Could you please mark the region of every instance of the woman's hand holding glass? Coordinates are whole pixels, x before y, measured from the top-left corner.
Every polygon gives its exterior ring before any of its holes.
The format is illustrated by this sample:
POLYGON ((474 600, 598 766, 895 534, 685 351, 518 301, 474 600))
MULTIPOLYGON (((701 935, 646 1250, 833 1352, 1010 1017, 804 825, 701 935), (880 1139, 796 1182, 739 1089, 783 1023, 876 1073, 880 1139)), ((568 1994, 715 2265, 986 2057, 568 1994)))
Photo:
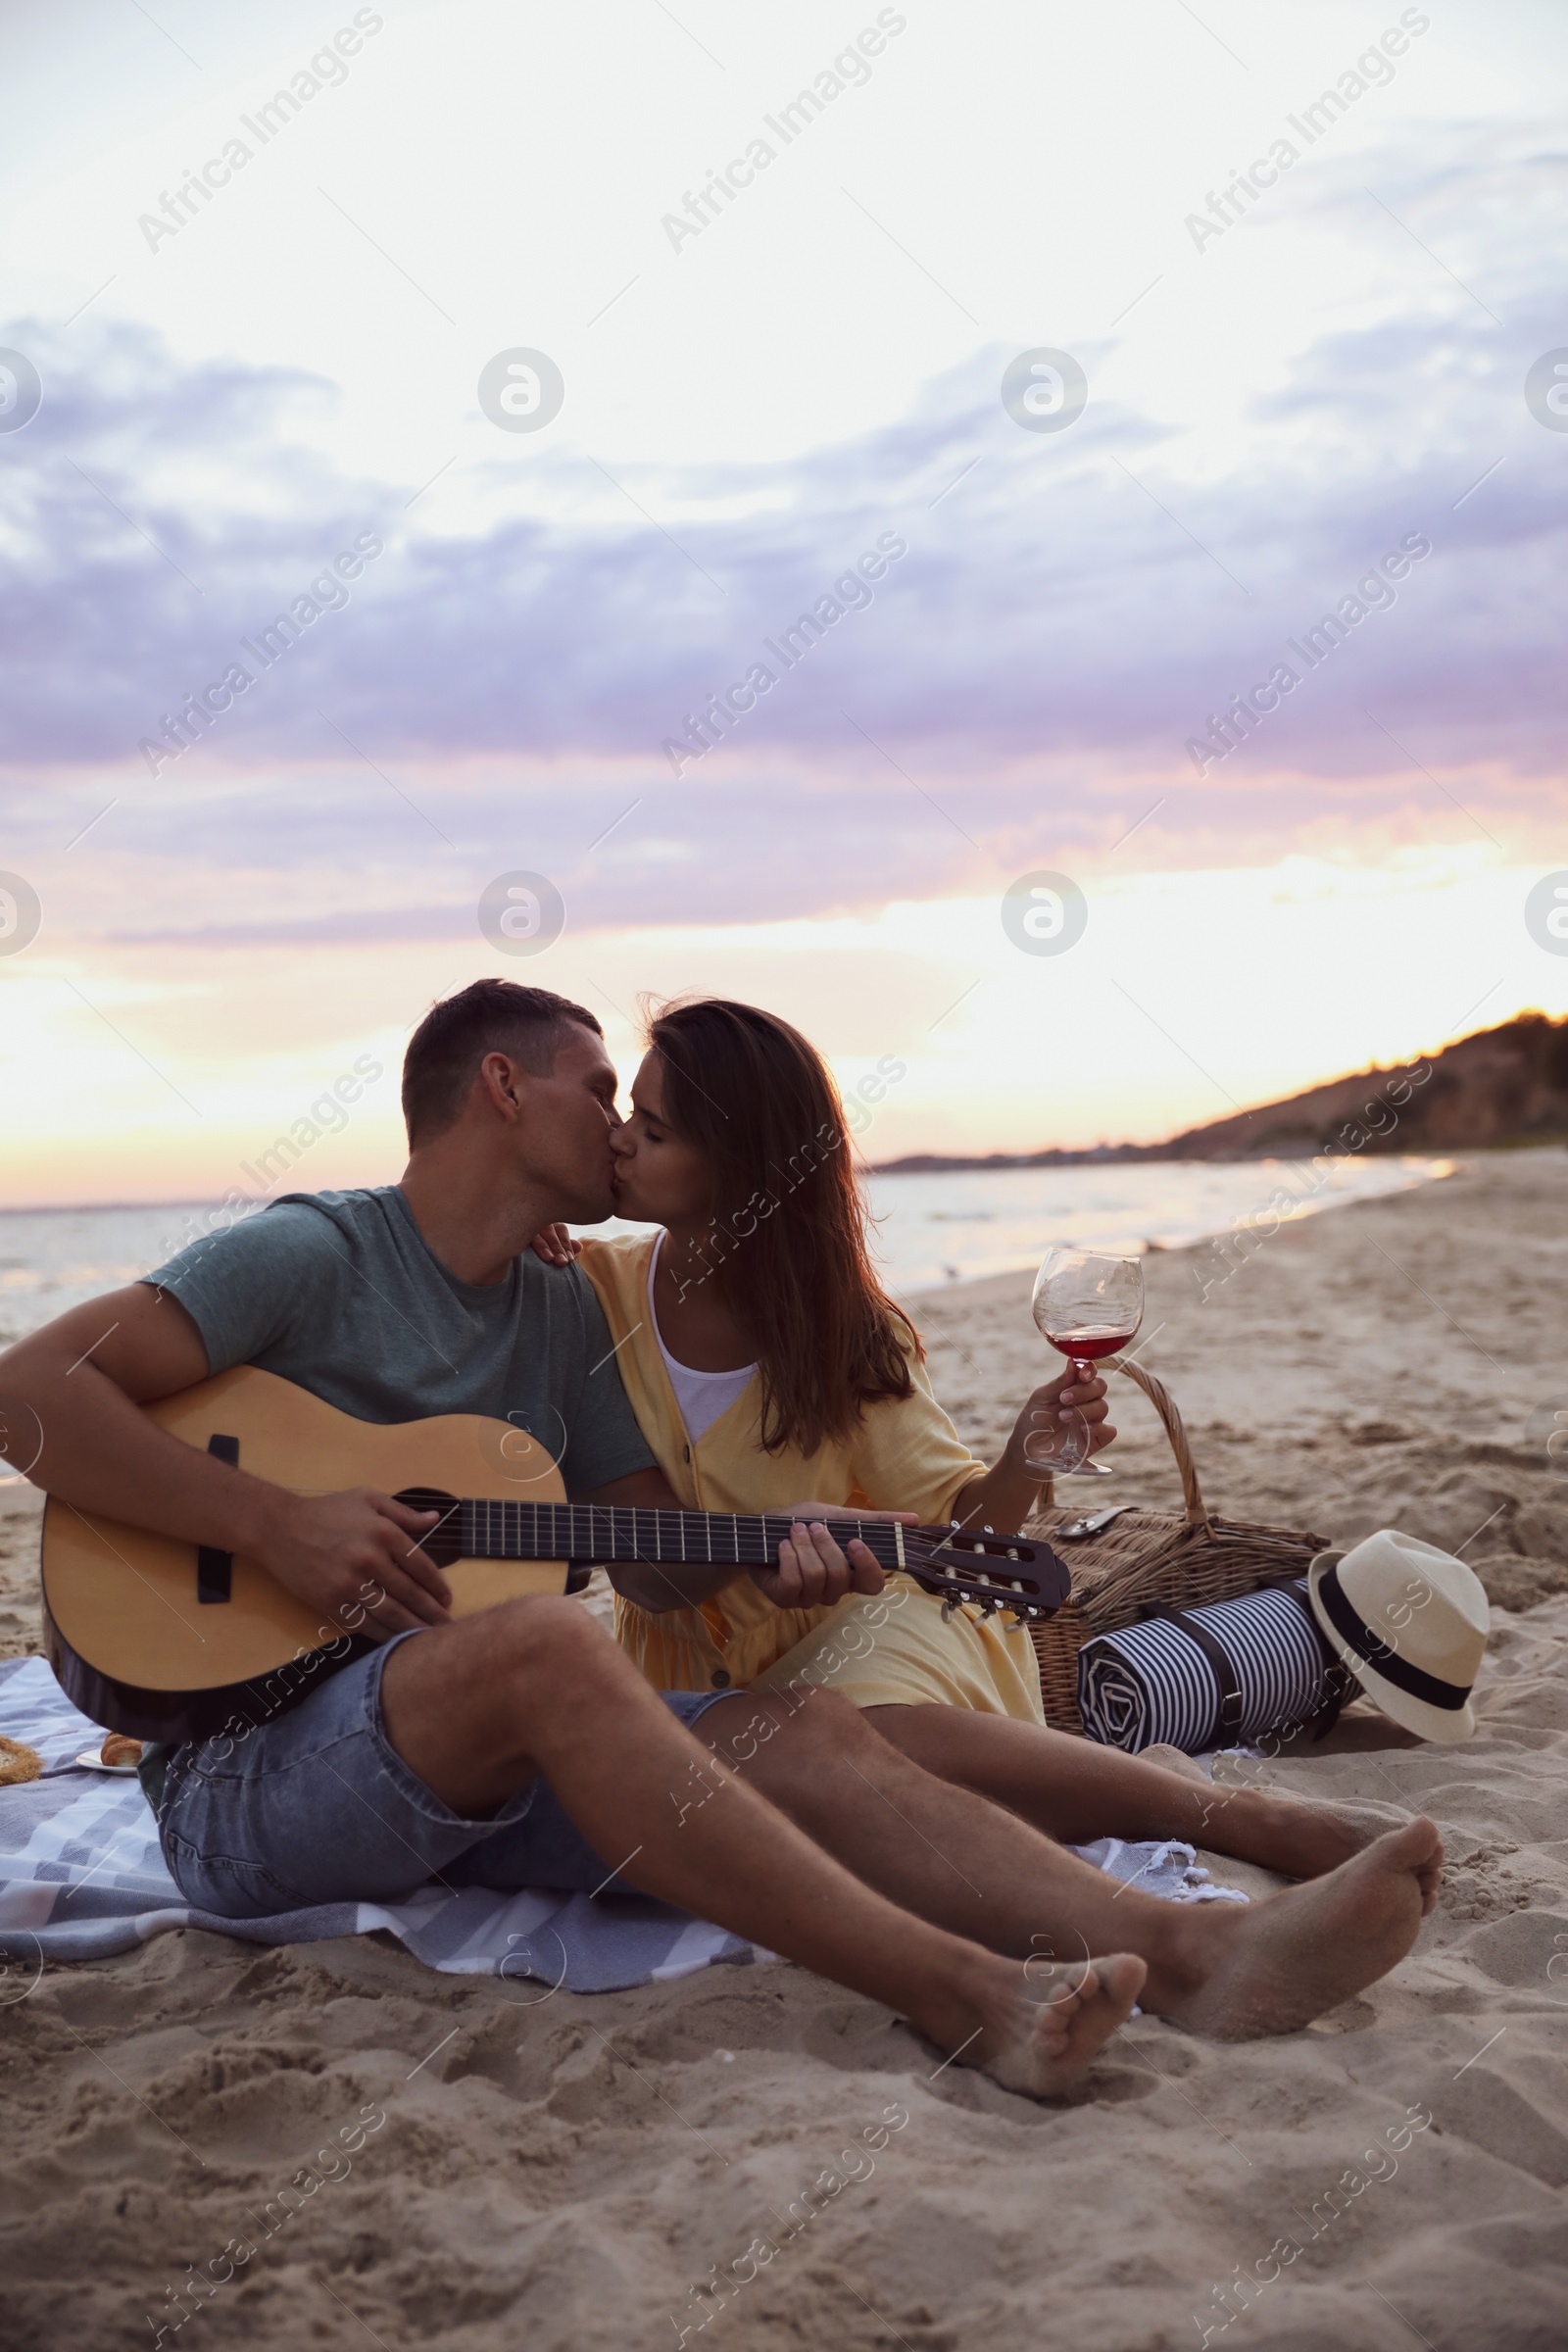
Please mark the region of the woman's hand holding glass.
POLYGON ((1107 1446, 1116 1437, 1115 1427, 1108 1421, 1107 1385, 1092 1365, 1070 1365, 1052 1382, 1036 1390, 1024 1403, 1008 1442, 1005 1458, 1008 1468, 1037 1480, 1107 1446))
MULTIPOLYGON (((1103 1396, 1102 1384, 1091 1379, 1095 1363, 1118 1354, 1139 1332, 1144 1309, 1144 1279, 1140 1260, 1060 1245, 1047 1250, 1036 1279, 1031 1302, 1033 1319, 1050 1344, 1070 1360, 1070 1379, 1084 1394, 1095 1384, 1103 1396)), ((1097 1448, 1096 1432, 1088 1414, 1074 1409, 1070 1416, 1077 1443, 1058 1443, 1053 1458, 1045 1459, 1037 1442, 1028 1448, 1030 1462, 1063 1475, 1106 1476, 1108 1471, 1091 1457, 1097 1448)))

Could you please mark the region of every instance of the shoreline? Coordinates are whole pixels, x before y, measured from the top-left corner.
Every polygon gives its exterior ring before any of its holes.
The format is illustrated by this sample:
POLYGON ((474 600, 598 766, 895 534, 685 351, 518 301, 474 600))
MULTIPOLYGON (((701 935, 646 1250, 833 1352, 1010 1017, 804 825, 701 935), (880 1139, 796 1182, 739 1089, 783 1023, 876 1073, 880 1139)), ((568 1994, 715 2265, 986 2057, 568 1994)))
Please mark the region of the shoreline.
MULTIPOLYGON (((909 1155, 920 1162, 861 1163, 858 1174, 880 1178, 941 1174, 978 1175, 1044 1172, 1057 1167, 1109 1168, 1172 1165, 1204 1169, 1310 1164, 1322 1152, 1246 1153, 1222 1157, 1175 1152, 1142 1147, 1116 1147, 1046 1155, 983 1155, 972 1158, 909 1155), (1124 1152, 1140 1154, 1136 1158, 1120 1156, 1124 1152)), ((228 1205, 231 1197, 159 1197, 140 1200, 0 1203, 0 1216, 68 1216, 81 1214, 132 1213, 180 1208, 219 1208, 228 1205)), ((1452 1158, 1456 1166, 1478 1157, 1539 1152, 1568 1152, 1568 1134, 1474 1144, 1435 1151, 1371 1152, 1363 1155, 1369 1161, 1407 1157, 1452 1158)), ((324 1189, 365 1189, 351 1186, 324 1189)))
POLYGON ((1183 1162, 1179 1190, 1142 1184, 1126 1170, 999 1172, 991 1206, 979 1206, 987 1187, 937 1175, 878 1180, 870 1196, 875 1234, 872 1247, 882 1281, 897 1295, 909 1299, 1037 1267, 1043 1248, 1053 1241, 1151 1261, 1156 1256, 1224 1244, 1260 1230, 1302 1224, 1322 1210, 1392 1198, 1449 1177, 1462 1162, 1450 1154, 1409 1152, 1337 1161, 1325 1171, 1308 1161, 1278 1159, 1241 1163, 1183 1162), (891 1193, 895 1181, 921 1188, 901 1197, 891 1193), (992 1235, 969 1237, 975 1227, 992 1229, 992 1235), (965 1254, 983 1263, 964 1268, 965 1254))
MULTIPOLYGON (((1121 1169, 1000 1171, 978 1185, 955 1176, 863 1177, 873 1222, 872 1247, 880 1277, 893 1296, 906 1298, 1036 1265, 1046 1240, 1070 1240, 1116 1254, 1153 1254, 1247 1232, 1276 1212, 1298 1220, 1318 1210, 1425 1184, 1452 1167, 1446 1155, 1406 1153, 1370 1159, 1348 1156, 1321 1165, 1280 1160, 1229 1164, 1170 1163, 1153 1172, 1121 1169)), ((164 1262, 218 1215, 193 1202, 0 1211, 0 1345, 72 1306, 164 1262)), ((585 1231, 607 1238, 639 1229, 612 1218, 585 1231)), ((222 1207, 222 1222, 233 1222, 233 1206, 222 1207)))
MULTIPOLYGON (((1425 1172, 1414 1174, 1405 1183, 1369 1196, 1326 1199, 1314 1201, 1304 1197, 1297 1200, 1292 1215, 1276 1221, 1276 1230, 1330 1212, 1359 1208, 1471 1172, 1471 1156, 1399 1154, 1383 1156, 1433 1157, 1437 1163, 1425 1172)), ((1203 1250, 1229 1233, 1254 1233, 1266 1222, 1269 1212, 1265 1209, 1252 1218, 1235 1220, 1230 1226, 1216 1227, 1190 1239, 1170 1243, 1145 1238, 1137 1250, 1113 1254, 1177 1257, 1203 1250)), ((940 1286, 927 1286, 905 1294, 909 1303, 953 1298, 984 1284, 1012 1280, 1026 1274, 1032 1279, 1037 1267, 1034 1261, 1020 1261, 1017 1265, 971 1276, 960 1275, 940 1286)), ((1270 1158, 1248 1163, 1263 1167, 1292 1166, 1301 1163, 1270 1158)), ((1192 1162, 1187 1164, 1209 1166, 1245 1163, 1192 1162)))

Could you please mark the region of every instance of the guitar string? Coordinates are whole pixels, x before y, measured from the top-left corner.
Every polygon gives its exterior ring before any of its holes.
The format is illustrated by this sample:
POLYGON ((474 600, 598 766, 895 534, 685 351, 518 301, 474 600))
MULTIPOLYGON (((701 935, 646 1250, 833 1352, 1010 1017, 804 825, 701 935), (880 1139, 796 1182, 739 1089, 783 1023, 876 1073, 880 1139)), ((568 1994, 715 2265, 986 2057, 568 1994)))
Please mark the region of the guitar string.
MULTIPOLYGON (((463 1543, 477 1547, 466 1556, 508 1557, 554 1556, 557 1548, 593 1554, 612 1564, 624 1557, 643 1563, 659 1561, 698 1564, 714 1561, 713 1533, 719 1529, 721 1547, 716 1564, 755 1568, 774 1565, 777 1545, 798 1522, 785 1515, 702 1513, 622 1506, 533 1502, 505 1498, 465 1498, 457 1503, 463 1543), (587 1515, 587 1544, 578 1544, 578 1522, 587 1515), (520 1555, 511 1547, 519 1543, 531 1547, 520 1555), (608 1522, 602 1535, 595 1523, 599 1516, 608 1522)), ((894 1530, 886 1522, 833 1521, 836 1533, 864 1541, 882 1565, 899 1568, 898 1534, 904 1534, 906 1565, 926 1565, 931 1549, 912 1530, 894 1530)), ((1010 1584, 1006 1571, 1031 1564, 1016 1557, 1016 1546, 995 1538, 997 1552, 965 1549, 960 1563, 980 1580, 1010 1584)))
MULTIPOLYGON (((579 1522, 586 1517, 590 1546, 614 1544, 629 1521, 632 1540, 642 1543, 649 1522, 654 1541, 677 1543, 688 1560, 696 1549, 695 1531, 701 1532, 705 1551, 710 1551, 714 1529, 729 1521, 725 1548, 728 1553, 747 1544, 770 1544, 788 1538, 798 1520, 783 1515, 673 1512, 636 1507, 514 1502, 509 1498, 466 1498, 458 1504, 465 1523, 502 1540, 523 1540, 526 1535, 553 1542, 575 1539, 579 1522), (602 1537, 595 1522, 601 1515, 611 1522, 602 1537), (542 1522, 548 1525, 548 1536, 539 1534, 542 1522)), ((835 1518, 833 1528, 898 1558, 898 1534, 925 1548, 923 1530, 896 1530, 885 1523, 835 1518)), ((1030 1541, 993 1538, 997 1551, 976 1551, 975 1557, 1004 1559, 1030 1541)))

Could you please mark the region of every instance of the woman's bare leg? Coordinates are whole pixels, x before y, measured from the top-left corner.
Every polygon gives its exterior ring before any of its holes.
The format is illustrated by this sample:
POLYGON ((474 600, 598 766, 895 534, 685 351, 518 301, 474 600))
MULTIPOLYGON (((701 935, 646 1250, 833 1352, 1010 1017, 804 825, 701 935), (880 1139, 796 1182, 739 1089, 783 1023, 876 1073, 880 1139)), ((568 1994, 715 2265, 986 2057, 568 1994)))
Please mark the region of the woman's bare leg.
MULTIPOLYGON (((1310 1803, 1268 1791, 1186 1777, 1139 1756, 1015 1719, 938 1704, 879 1705, 863 1710, 866 1720, 903 1754, 939 1778, 986 1796, 1064 1843, 1082 1845, 1107 1836, 1131 1840, 1179 1839, 1298 1879, 1312 1879, 1336 1868, 1396 1825, 1356 1806, 1310 1803)), ((1427 1911, 1437 1899, 1437 1878, 1422 1887, 1427 1911)))

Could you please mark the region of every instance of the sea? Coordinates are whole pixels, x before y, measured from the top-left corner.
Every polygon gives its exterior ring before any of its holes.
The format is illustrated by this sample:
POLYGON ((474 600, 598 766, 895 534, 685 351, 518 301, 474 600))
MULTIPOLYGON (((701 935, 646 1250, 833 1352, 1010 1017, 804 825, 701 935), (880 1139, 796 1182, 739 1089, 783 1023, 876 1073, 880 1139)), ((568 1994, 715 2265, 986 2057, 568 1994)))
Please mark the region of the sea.
MULTIPOLYGON (((1452 1172, 1451 1159, 1407 1154, 1339 1159, 1321 1184, 1303 1161, 1093 1163, 1060 1167, 870 1175, 866 1180, 882 1279, 895 1296, 908 1297, 960 1281, 1034 1266, 1053 1244, 1090 1246, 1122 1255, 1179 1247, 1218 1234, 1275 1221, 1283 1193, 1295 1217, 1423 1184, 1452 1172)), ((185 1244, 218 1228, 215 1204, 196 1203, 0 1210, 0 1342, 16 1338, 80 1301, 132 1280, 158 1266, 185 1244)), ((636 1230, 612 1221, 595 1232, 636 1230)))

